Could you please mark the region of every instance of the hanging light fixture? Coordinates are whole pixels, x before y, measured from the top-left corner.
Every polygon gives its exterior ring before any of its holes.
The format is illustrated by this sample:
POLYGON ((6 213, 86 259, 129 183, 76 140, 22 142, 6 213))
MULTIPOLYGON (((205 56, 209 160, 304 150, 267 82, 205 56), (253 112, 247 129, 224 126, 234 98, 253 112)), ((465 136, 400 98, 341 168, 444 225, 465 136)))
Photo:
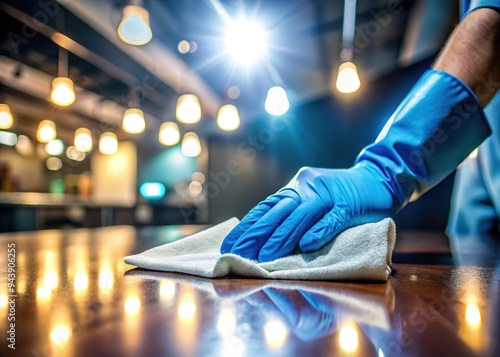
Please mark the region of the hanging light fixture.
POLYGON ((144 7, 140 6, 141 2, 136 0, 130 5, 125 6, 123 10, 123 15, 117 30, 119 38, 124 42, 131 45, 139 46, 148 43, 152 38, 152 32, 149 20, 149 12, 144 7))
POLYGON ((46 143, 56 138, 57 134, 55 123, 49 120, 42 120, 39 125, 38 127, 37 134, 37 140, 42 143, 46 143))
POLYGON ((345 62, 340 65, 336 82, 336 86, 338 91, 346 94, 356 92, 360 87, 360 79, 358 73, 357 68, 354 63, 350 62, 345 62))
POLYGON ((9 129, 13 124, 13 118, 9 105, 5 104, 0 104, 0 129, 9 129))
POLYGON ((60 106, 67 106, 72 104, 75 100, 76 96, 73 81, 68 78, 68 56, 67 51, 60 47, 59 50, 58 77, 53 80, 52 83, 51 95, 50 95, 52 102, 60 106))
POLYGON ((177 144, 178 143, 180 139, 180 135, 179 128, 177 124, 173 122, 164 122, 161 126, 159 132, 159 142, 164 145, 168 146, 172 146, 177 144))
POLYGON ((111 132, 105 132, 100 136, 99 147, 99 151, 103 154, 107 155, 111 155, 117 152, 118 148, 118 142, 117 138, 115 134, 111 132))
POLYGON ((201 108, 199 100, 197 96, 193 94, 184 94, 179 97, 177 102, 176 111, 176 117, 179 122, 186 124, 193 124, 199 122, 201 118, 201 108))
POLYGON ((49 142, 45 144, 45 150, 49 155, 53 156, 57 156, 63 153, 64 149, 64 145, 62 141, 59 139, 54 139, 49 141, 49 142))
POLYGON ((89 152, 92 148, 93 143, 90 130, 86 128, 80 128, 76 130, 75 134, 74 145, 76 149, 82 152, 89 152))
POLYGON ((144 131, 146 125, 143 111, 137 108, 128 108, 124 113, 122 125, 124 131, 131 134, 136 134, 140 133, 144 131))
POLYGON ((182 142, 182 147, 181 147, 183 154, 189 157, 196 157, 200 155, 201 153, 201 143, 196 133, 192 132, 189 132, 184 135, 182 142))
POLYGON ((268 91, 265 103, 265 110, 270 114, 275 116, 279 116, 284 114, 288 111, 289 107, 289 103, 285 89, 278 86, 274 86, 268 91))
POLYGON ((356 0, 345 0, 344 9, 344 15, 343 30, 342 34, 343 38, 343 49, 340 56, 341 64, 338 70, 336 85, 337 90, 342 93, 354 93, 360 88, 361 84, 358 72, 356 65, 352 62, 353 54, 353 48, 355 31, 356 9, 356 0))
POLYGON ((217 124, 220 129, 226 131, 233 131, 237 129, 240 125, 240 121, 239 114, 237 109, 234 105, 228 104, 221 107, 218 112, 217 120, 217 124))

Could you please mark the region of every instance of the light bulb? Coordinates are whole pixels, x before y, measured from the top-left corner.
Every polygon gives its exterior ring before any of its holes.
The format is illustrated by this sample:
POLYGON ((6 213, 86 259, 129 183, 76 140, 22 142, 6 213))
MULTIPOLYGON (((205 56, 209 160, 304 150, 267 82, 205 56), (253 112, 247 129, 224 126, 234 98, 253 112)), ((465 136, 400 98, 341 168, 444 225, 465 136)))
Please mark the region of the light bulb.
POLYGON ((62 141, 59 139, 54 139, 45 144, 45 149, 48 155, 57 156, 63 153, 64 149, 64 145, 62 141))
POLYGON ((124 131, 131 134, 138 134, 144 131, 145 127, 145 120, 143 111, 137 108, 128 108, 124 113, 122 125, 124 131))
POLYGON ((9 105, 5 104, 0 104, 0 129, 6 129, 10 128, 13 124, 13 118, 9 105))
POLYGON ((64 77, 56 77, 52 82, 51 98, 52 102, 58 105, 63 106, 67 106, 71 104, 75 101, 76 96, 73 82, 71 79, 64 77))
POLYGON ((111 132, 105 132, 100 136, 99 147, 99 151, 103 154, 107 155, 111 155, 117 152, 118 148, 118 143, 117 138, 115 134, 111 132))
POLYGON ((264 55, 266 48, 266 33, 262 26, 259 24, 242 19, 238 21, 230 23, 226 30, 226 47, 227 51, 232 57, 235 62, 247 65, 251 64, 264 55))
POLYGON ((279 116, 284 114, 288 111, 289 107, 289 103, 286 92, 282 87, 276 86, 268 90, 265 105, 265 109, 268 113, 272 115, 279 116))
POLYGON ((37 140, 42 143, 46 143, 56 138, 57 135, 55 123, 49 120, 44 120, 42 121, 41 121, 38 127, 37 134, 37 140))
POLYGON ((123 9, 123 16, 118 28, 118 35, 121 40, 127 44, 139 46, 148 43, 152 38, 152 31, 150 27, 149 14, 147 10, 139 6, 129 5, 123 9))
POLYGON ((82 152, 89 152, 92 148, 93 143, 90 130, 86 128, 80 128, 76 130, 75 134, 74 145, 76 149, 82 152))
POLYGON ((179 142, 180 138, 180 134, 179 129, 177 124, 173 122, 164 122, 161 126, 159 132, 159 142, 164 145, 170 146, 175 145, 179 142))
POLYGON ((198 135, 193 132, 189 132, 184 135, 182 143, 182 150, 183 154, 189 157, 195 157, 199 155, 200 155, 202 148, 201 150, 201 145, 198 135))
POLYGON ((345 62, 340 65, 337 78, 336 85, 338 91, 342 93, 352 93, 357 91, 360 87, 360 79, 358 73, 357 68, 354 63, 350 62, 345 62))
POLYGON ((198 97, 193 94, 184 94, 179 97, 177 102, 176 111, 176 117, 179 122, 187 124, 193 124, 199 122, 201 118, 201 108, 200 103, 198 97))
POLYGON ((226 131, 233 131, 238 128, 240 124, 240 120, 237 108, 234 105, 228 104, 221 107, 218 112, 217 120, 217 124, 220 129, 226 131))

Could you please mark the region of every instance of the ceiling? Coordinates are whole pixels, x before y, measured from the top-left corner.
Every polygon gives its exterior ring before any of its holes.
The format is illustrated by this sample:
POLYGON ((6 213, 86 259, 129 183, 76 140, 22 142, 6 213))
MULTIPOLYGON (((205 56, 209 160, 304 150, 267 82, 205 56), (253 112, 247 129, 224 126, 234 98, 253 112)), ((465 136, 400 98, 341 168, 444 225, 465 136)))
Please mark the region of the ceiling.
MULTIPOLYGON (((8 101, 16 118, 16 131, 33 136, 37 123, 45 116, 55 117, 62 136, 70 140, 75 129, 84 125, 93 128, 112 127, 121 140, 131 136, 120 131, 121 112, 129 105, 139 105, 146 112, 148 131, 135 139, 151 142, 149 134, 156 136, 160 123, 175 118, 175 104, 179 94, 190 92, 199 96, 205 117, 194 129, 202 135, 218 135, 218 130, 213 119, 222 103, 233 103, 239 108, 243 124, 262 114, 267 90, 275 84, 287 88, 292 105, 331 95, 331 79, 338 65, 342 46, 343 0, 265 0, 256 1, 234 0, 146 0, 143 5, 149 10, 153 40, 145 46, 135 47, 122 43, 115 34, 125 0, 0 0, 0 83, 1 101, 8 101), (237 18, 243 15, 263 23, 268 39, 267 57, 253 67, 238 67, 232 64, 224 49, 224 31, 227 18, 237 18), (69 51, 69 75, 78 87, 77 100, 70 108, 58 108, 48 101, 51 77, 57 76, 59 45, 69 51), (180 40, 196 41, 197 51, 181 55, 177 49, 180 40), (241 96, 234 101, 226 97, 227 89, 234 84, 240 88, 241 96)), ((448 35, 458 20, 458 0, 358 0, 354 60, 358 66, 363 84, 379 79, 404 67, 436 55, 448 35)))

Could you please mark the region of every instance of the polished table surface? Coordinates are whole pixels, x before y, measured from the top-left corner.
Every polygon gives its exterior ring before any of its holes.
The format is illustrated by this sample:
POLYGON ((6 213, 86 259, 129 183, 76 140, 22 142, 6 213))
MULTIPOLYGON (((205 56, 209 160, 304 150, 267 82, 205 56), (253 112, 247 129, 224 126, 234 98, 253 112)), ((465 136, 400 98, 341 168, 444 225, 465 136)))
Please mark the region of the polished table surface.
POLYGON ((500 356, 499 269, 485 267, 436 265, 394 264, 394 271, 387 283, 293 281, 277 281, 234 278, 212 280, 185 275, 139 270, 122 262, 124 256, 176 240, 200 230, 202 226, 177 226, 139 229, 128 226, 93 229, 41 231, 0 235, 0 356, 7 356, 333 356, 500 356), (8 246, 15 243, 16 270, 15 277, 15 292, 9 292, 7 270, 8 246), (15 316, 15 350, 8 347, 9 316, 15 316))

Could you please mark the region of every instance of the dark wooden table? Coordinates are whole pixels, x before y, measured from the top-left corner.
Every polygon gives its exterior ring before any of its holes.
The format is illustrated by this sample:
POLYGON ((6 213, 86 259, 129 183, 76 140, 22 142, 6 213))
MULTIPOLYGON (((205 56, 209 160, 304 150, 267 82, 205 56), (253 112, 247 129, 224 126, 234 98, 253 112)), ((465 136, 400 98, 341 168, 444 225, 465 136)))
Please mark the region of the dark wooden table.
MULTIPOLYGON (((393 274, 387 283, 355 283, 257 280, 236 278, 211 280, 184 275, 153 272, 136 269, 123 263, 123 257, 191 234, 203 228, 199 226, 179 226, 139 229, 127 226, 95 229, 41 231, 0 235, 0 356, 288 356, 500 356, 499 269, 475 267, 456 267, 444 265, 395 264, 393 274), (7 246, 15 243, 16 261, 15 299, 9 296, 7 281, 7 246), (9 348, 9 317, 15 315, 15 350, 9 348)), ((412 251, 411 244, 401 244, 401 251, 405 254, 412 251)))

